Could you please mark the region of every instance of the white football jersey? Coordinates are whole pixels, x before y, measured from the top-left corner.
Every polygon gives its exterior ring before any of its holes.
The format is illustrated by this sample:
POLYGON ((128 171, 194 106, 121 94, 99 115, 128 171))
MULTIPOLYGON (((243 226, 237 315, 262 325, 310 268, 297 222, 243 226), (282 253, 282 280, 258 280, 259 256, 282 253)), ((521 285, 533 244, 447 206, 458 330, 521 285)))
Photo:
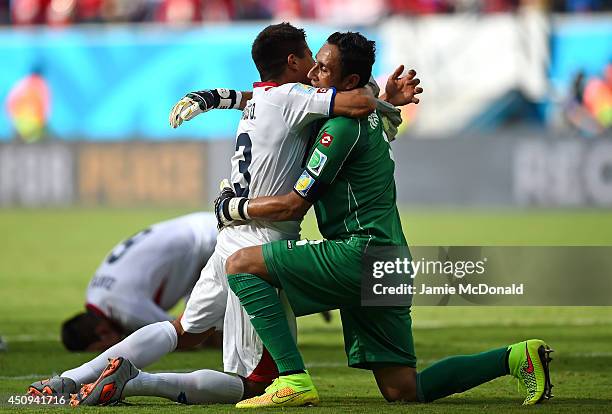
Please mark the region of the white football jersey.
MULTIPOLYGON (((237 195, 251 198, 286 194, 292 190, 303 169, 303 163, 311 135, 315 133, 313 122, 330 116, 336 89, 317 88, 299 83, 284 84, 280 86, 269 82, 254 83, 253 96, 247 103, 237 130, 236 151, 231 161, 231 182, 237 195)), ((262 361, 263 344, 252 326, 248 315, 233 292, 228 290, 227 305, 223 325, 225 334, 223 348, 224 370, 248 378, 256 374, 256 369, 262 361)), ((252 220, 249 224, 225 228, 219 233, 216 251, 222 258, 226 258, 238 249, 282 239, 299 239, 300 222, 272 222, 252 220)), ((287 302, 284 307, 290 326, 295 326, 295 318, 287 302)))
POLYGON ((87 307, 115 321, 129 332, 151 323, 172 319, 166 312, 189 294, 198 278, 201 270, 214 251, 217 236, 216 219, 213 213, 196 213, 155 224, 115 246, 99 267, 89 284, 86 294, 87 307))
MULTIPOLYGON (((332 88, 317 88, 299 83, 291 83, 280 85, 270 82, 258 82, 254 84, 252 99, 247 102, 237 129, 236 142, 236 151, 231 160, 231 182, 238 196, 253 198, 263 196, 281 195, 291 191, 303 168, 302 164, 311 134, 314 121, 330 116, 336 91, 332 88)), ((279 239, 299 239, 300 221, 272 222, 254 220, 246 225, 226 228, 219 234, 217 250, 222 256, 227 257, 241 247, 256 245, 279 239)))

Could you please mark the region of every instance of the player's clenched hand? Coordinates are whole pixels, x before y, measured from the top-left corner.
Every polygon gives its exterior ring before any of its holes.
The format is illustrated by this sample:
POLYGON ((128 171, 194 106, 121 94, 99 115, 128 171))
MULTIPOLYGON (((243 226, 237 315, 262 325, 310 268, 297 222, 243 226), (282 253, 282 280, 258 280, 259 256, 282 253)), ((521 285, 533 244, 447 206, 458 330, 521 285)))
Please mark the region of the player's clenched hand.
POLYGON ((236 197, 236 193, 226 178, 220 182, 220 193, 214 202, 214 208, 219 230, 230 225, 242 224, 251 218, 247 214, 248 199, 244 197, 236 197))
POLYGON ((214 209, 217 220, 218 228, 220 230, 225 227, 231 224, 232 219, 227 219, 223 213, 223 209, 227 207, 227 203, 236 196, 234 189, 230 186, 229 180, 225 179, 220 182, 220 192, 219 196, 215 199, 214 204, 214 209))
POLYGON ((415 96, 423 92, 422 88, 418 86, 420 81, 416 76, 416 72, 412 68, 406 76, 400 77, 404 70, 404 65, 400 65, 388 79, 385 89, 384 100, 385 100, 395 106, 403 106, 411 103, 418 104, 420 99, 415 96))

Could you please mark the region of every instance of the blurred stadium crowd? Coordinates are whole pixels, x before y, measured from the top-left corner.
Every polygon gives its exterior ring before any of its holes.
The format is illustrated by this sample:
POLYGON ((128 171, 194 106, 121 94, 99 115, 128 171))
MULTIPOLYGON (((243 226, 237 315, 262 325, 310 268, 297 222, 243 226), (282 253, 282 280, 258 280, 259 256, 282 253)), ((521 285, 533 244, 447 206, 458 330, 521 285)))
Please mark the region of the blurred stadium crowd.
POLYGON ((335 30, 357 30, 376 41, 377 55, 373 73, 381 83, 401 62, 417 70, 425 90, 421 104, 403 107, 399 135, 412 138, 394 146, 398 176, 404 177, 397 193, 400 203, 417 205, 578 206, 612 207, 612 0, 0 0, 0 60, 9 62, 0 73, 0 193, 0 206, 85 205, 200 205, 218 192, 218 183, 227 167, 239 112, 219 111, 206 115, 206 122, 193 122, 176 131, 168 127, 168 112, 179 97, 196 88, 224 86, 247 89, 258 76, 249 54, 253 38, 269 21, 290 21, 306 29, 313 51, 335 30), (155 99, 145 92, 155 88, 155 99))
POLYGON ((604 68, 602 76, 587 77, 583 71, 579 71, 575 76, 573 80, 570 94, 564 108, 564 114, 568 125, 574 128, 581 133, 588 136, 595 136, 604 134, 606 130, 612 129, 612 62, 604 68))
POLYGON ((24 25, 43 24, 59 26, 77 23, 158 22, 173 24, 183 24, 196 22, 273 19, 314 19, 327 22, 342 22, 346 24, 368 24, 390 15, 423 15, 441 13, 487 13, 514 12, 523 9, 534 9, 567 13, 612 11, 612 2, 605 0, 367 0, 367 7, 363 7, 365 1, 361 0, 0 0, 0 24, 24 25))

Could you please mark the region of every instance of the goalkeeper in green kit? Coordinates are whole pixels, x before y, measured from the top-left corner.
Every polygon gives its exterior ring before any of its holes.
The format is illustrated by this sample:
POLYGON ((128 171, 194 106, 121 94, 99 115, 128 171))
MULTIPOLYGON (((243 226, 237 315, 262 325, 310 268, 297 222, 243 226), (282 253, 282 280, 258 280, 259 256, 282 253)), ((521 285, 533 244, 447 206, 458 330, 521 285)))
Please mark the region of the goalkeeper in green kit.
MULTIPOLYGON (((409 306, 363 307, 361 301, 362 255, 371 246, 406 246, 396 202, 393 156, 376 111, 366 118, 356 119, 333 117, 325 122, 309 152, 304 170, 291 193, 280 196, 247 199, 235 196, 230 188, 224 189, 214 205, 220 226, 239 225, 250 220, 284 221, 301 219, 310 207, 314 204, 319 230, 326 240, 313 242, 283 240, 240 250, 228 258, 226 265, 229 285, 249 315, 258 334, 277 365, 280 376, 266 390, 265 394, 237 403, 238 408, 314 405, 319 402, 318 394, 290 332, 276 289, 283 288, 296 316, 340 308, 348 366, 372 370, 382 395, 389 401, 428 402, 469 389, 504 375, 513 375, 527 394, 524 404, 533 404, 551 397, 551 387, 548 369, 550 348, 543 341, 534 339, 472 355, 453 356, 440 361, 417 373, 409 306)), ((314 87, 323 88, 335 85, 338 90, 348 90, 365 85, 370 77, 375 53, 374 44, 358 33, 334 33, 316 56, 316 64, 309 74, 314 87)))

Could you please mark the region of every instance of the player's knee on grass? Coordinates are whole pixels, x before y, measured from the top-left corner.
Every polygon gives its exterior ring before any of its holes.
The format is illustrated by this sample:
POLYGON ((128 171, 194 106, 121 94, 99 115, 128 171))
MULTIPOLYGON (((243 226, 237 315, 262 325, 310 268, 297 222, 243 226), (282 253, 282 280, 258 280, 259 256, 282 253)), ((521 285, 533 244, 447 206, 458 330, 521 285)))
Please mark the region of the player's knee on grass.
POLYGON ((238 274, 242 273, 255 275, 269 282, 270 280, 264 260, 261 246, 254 246, 241 249, 232 254, 227 260, 225 266, 226 274, 238 274))
POLYGON ((390 367, 379 368, 373 370, 379 389, 384 398, 389 402, 417 402, 416 379, 416 369, 405 366, 392 366, 390 367))

